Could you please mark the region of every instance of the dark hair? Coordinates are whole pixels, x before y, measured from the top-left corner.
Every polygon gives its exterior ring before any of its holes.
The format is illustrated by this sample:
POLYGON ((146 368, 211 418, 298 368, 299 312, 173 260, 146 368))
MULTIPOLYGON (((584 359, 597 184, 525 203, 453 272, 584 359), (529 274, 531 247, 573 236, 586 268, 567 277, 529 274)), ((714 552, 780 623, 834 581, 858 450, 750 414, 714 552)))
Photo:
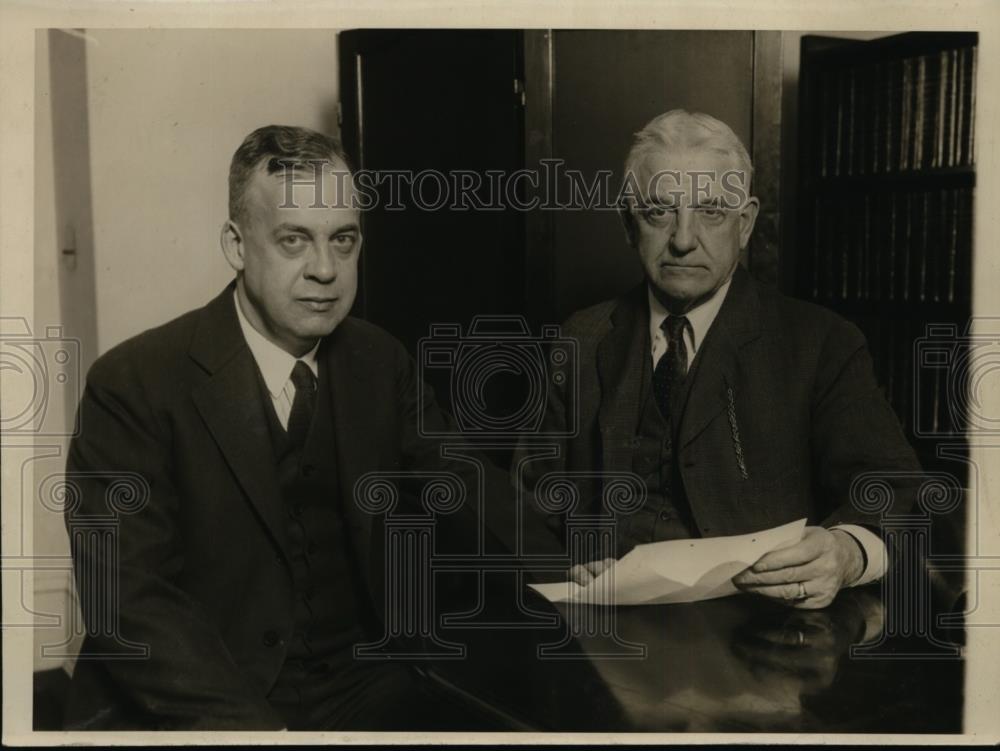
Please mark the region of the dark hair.
POLYGON ((289 167, 293 169, 314 165, 316 161, 338 161, 350 168, 347 158, 339 141, 332 137, 307 128, 292 126, 268 125, 255 130, 247 136, 232 157, 229 174, 229 217, 233 222, 244 219, 246 189, 254 173, 264 160, 267 173, 272 175, 289 167))

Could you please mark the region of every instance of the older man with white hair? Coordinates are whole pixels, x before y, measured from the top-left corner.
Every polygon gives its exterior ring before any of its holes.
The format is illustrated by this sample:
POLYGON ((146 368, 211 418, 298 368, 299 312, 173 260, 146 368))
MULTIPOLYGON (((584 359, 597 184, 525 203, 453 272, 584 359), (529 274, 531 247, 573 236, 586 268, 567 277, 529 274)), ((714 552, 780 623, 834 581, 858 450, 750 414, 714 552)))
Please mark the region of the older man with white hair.
MULTIPOLYGON (((602 476, 627 471, 642 477, 648 494, 643 508, 617 520, 617 554, 653 541, 749 533, 805 517, 809 525, 800 543, 769 554, 734 579, 737 587, 804 608, 825 608, 841 588, 870 582, 885 574, 888 563, 880 531, 881 517, 851 504, 851 485, 862 473, 881 472, 893 491, 891 513, 903 512, 913 502, 919 465, 876 381, 864 337, 855 326, 818 305, 790 299, 756 282, 739 263, 753 230, 760 203, 751 193, 752 164, 744 146, 727 125, 705 114, 673 110, 655 118, 636 134, 626 161, 626 189, 620 210, 628 243, 638 252, 647 279, 629 294, 575 313, 562 331, 579 342, 580 370, 552 393, 545 431, 553 435, 574 416, 581 427, 555 460, 534 462, 526 484, 551 471, 591 473, 581 496, 599 502, 602 476)), ((574 576, 583 584, 612 560, 580 561, 574 576)), ((551 526, 557 530, 563 519, 551 514, 551 526)))

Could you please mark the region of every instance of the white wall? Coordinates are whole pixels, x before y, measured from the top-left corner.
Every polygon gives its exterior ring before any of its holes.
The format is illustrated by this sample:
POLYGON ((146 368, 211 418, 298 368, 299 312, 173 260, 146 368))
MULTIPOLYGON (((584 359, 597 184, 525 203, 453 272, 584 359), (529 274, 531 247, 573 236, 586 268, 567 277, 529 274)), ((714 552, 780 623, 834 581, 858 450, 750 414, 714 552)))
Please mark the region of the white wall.
POLYGON ((100 353, 128 337, 204 303, 214 296, 232 276, 219 250, 218 232, 227 214, 227 174, 230 157, 245 135, 258 126, 275 123, 299 125, 337 134, 336 105, 338 98, 336 35, 332 30, 116 30, 88 30, 88 93, 96 276, 97 346, 100 353))
MULTIPOLYGON (((42 659, 42 646, 60 644, 69 634, 70 575, 68 542, 61 514, 43 506, 37 491, 48 474, 60 471, 64 464, 68 438, 64 436, 40 436, 33 447, 23 449, 7 448, 20 469, 18 508, 23 540, 31 540, 31 553, 37 559, 61 560, 65 565, 61 571, 57 567, 32 572, 21 579, 4 577, 4 586, 22 586, 22 597, 29 586, 33 591, 32 616, 20 612, 12 620, 34 621, 35 627, 33 666, 35 670, 56 668, 63 661, 58 658, 42 659)), ((35 188, 34 243, 34 330, 35 334, 64 321, 60 296, 61 275, 60 259, 61 232, 57 229, 61 222, 57 218, 54 172, 53 123, 48 33, 41 31, 36 36, 35 188)), ((45 417, 56 425, 68 426, 67 418, 73 409, 65 390, 53 387, 49 393, 45 417)), ((27 550, 6 551, 5 555, 25 555, 27 550)))

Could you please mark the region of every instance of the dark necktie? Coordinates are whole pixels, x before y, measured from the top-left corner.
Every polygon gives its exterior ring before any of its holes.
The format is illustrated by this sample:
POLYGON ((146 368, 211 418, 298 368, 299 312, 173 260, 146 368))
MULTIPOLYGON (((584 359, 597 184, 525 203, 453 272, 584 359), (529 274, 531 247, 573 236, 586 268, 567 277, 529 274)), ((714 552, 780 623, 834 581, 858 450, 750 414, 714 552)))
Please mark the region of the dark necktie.
POLYGON ((670 417, 670 399, 675 386, 683 381, 687 371, 688 357, 683 332, 689 324, 688 319, 682 316, 667 316, 661 324, 661 328, 667 339, 667 349, 656 364, 653 375, 653 389, 661 414, 665 417, 670 417))
POLYGON ((304 445, 312 419, 316 401, 316 378, 312 370, 305 362, 299 360, 295 363, 290 377, 295 389, 295 393, 289 417, 287 430, 289 441, 294 448, 300 448, 304 445))

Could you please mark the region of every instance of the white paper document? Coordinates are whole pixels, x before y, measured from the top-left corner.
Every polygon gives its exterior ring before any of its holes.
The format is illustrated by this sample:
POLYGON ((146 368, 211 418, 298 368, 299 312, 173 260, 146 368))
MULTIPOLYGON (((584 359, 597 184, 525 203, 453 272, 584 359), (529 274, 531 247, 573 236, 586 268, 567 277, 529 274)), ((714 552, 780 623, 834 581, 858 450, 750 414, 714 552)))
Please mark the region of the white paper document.
POLYGON ((614 565, 584 587, 574 582, 561 582, 529 585, 553 603, 574 602, 598 605, 630 605, 692 602, 731 595, 738 591, 731 579, 769 552, 799 542, 804 531, 806 518, 767 530, 738 536, 675 540, 637 546, 614 565))

